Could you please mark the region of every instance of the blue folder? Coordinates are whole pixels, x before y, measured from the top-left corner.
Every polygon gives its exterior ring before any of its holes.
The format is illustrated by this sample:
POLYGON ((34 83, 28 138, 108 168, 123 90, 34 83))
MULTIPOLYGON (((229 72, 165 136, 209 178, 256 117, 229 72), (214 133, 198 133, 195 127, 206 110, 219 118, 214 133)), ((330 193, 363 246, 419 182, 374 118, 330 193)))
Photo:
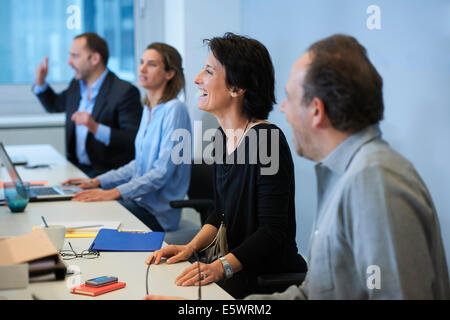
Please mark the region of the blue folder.
POLYGON ((101 229, 94 240, 89 249, 88 250, 126 252, 142 252, 155 251, 161 248, 165 233, 163 232, 134 233, 128 232, 119 232, 118 230, 108 229, 101 229))

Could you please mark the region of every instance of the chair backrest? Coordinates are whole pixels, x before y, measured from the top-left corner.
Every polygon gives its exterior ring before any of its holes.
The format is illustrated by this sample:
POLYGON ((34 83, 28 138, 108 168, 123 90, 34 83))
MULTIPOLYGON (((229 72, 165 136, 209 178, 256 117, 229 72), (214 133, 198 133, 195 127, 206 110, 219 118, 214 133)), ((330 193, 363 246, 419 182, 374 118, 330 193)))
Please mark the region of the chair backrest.
POLYGON ((189 199, 214 199, 214 194, 213 177, 214 169, 213 165, 209 165, 204 163, 198 164, 192 163, 191 168, 191 176, 189 189, 188 194, 189 199))
MULTIPOLYGON (((192 163, 191 168, 191 175, 190 184, 188 192, 188 196, 190 200, 214 200, 214 189, 213 182, 214 166, 202 162, 201 164, 192 163)), ((204 223, 209 212, 210 208, 208 208, 200 212, 202 224, 204 223)))

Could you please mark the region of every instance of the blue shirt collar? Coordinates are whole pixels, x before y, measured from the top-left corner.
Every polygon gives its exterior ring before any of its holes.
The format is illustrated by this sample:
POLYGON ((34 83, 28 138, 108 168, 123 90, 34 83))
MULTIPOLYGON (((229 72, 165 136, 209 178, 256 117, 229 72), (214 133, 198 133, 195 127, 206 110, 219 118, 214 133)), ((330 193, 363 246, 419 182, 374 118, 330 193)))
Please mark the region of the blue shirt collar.
POLYGON ((318 165, 323 165, 331 170, 341 174, 344 173, 357 151, 365 144, 370 141, 377 138, 381 138, 382 134, 378 124, 374 124, 376 125, 369 126, 362 130, 352 135, 345 140, 338 146, 326 157, 318 165))
MULTIPOLYGON (((158 104, 155 107, 154 106, 152 112, 154 116, 155 114, 155 113, 159 112, 159 110, 163 109, 162 107, 166 105, 169 101, 165 102, 162 102, 158 104)), ((144 105, 144 108, 148 110, 149 113, 150 111, 150 109, 148 105, 146 105, 148 104, 144 105)), ((171 99, 170 101, 172 101, 171 99)))
MULTIPOLYGON (((93 84, 91 89, 92 97, 96 97, 109 71, 109 70, 107 67, 105 70, 100 76, 93 84)), ((83 96, 83 92, 87 92, 88 87, 85 81, 83 80, 79 80, 81 92, 83 96)))

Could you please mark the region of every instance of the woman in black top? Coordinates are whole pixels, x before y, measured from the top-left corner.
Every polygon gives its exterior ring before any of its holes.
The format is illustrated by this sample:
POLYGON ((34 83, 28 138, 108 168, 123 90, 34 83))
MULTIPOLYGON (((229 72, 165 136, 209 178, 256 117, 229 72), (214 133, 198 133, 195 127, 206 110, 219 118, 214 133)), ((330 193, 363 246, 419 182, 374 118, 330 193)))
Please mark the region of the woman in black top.
MULTIPOLYGON (((298 253, 295 238, 296 229, 294 200, 295 192, 294 167, 288 144, 282 131, 276 126, 265 121, 275 102, 274 89, 274 71, 269 53, 261 43, 252 39, 228 33, 223 37, 206 40, 211 51, 204 68, 195 79, 200 94, 198 108, 214 115, 220 124, 214 142, 215 175, 214 179, 216 208, 200 231, 189 244, 184 246, 170 245, 153 253, 146 262, 158 264, 162 257, 168 257, 167 263, 174 263, 188 259, 195 253, 215 245, 211 250, 214 261, 200 266, 202 276, 201 285, 215 281, 235 298, 242 298, 257 291, 256 279, 259 274, 293 272, 306 272, 306 263, 298 253)), ((185 286, 198 285, 198 268, 195 262, 178 276, 175 284, 185 286)))

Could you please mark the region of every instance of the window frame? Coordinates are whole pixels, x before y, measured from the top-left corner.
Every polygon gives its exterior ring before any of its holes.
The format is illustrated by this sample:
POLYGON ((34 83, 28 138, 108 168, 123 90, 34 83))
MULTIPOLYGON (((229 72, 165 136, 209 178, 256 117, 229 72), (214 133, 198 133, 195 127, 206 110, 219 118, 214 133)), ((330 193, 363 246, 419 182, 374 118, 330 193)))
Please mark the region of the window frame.
MULTIPOLYGON (((140 56, 148 44, 155 41, 163 41, 164 35, 164 0, 133 0, 134 20, 134 38, 135 60, 135 73, 139 65, 140 56), (147 31, 152 29, 152 33, 147 31)), ((41 118, 47 114, 34 94, 32 90, 34 79, 29 83, 16 84, 12 83, 6 84, 0 84, 0 117, 4 118, 8 117, 15 119, 22 116, 27 117, 31 117, 36 116, 41 118), (15 107, 11 111, 11 105, 15 107)), ((54 83, 50 82, 49 84, 57 93, 68 87, 69 82, 60 82, 54 83)), ((132 83, 136 85, 136 80, 132 83)), ((65 124, 62 121, 61 125, 65 124)))

